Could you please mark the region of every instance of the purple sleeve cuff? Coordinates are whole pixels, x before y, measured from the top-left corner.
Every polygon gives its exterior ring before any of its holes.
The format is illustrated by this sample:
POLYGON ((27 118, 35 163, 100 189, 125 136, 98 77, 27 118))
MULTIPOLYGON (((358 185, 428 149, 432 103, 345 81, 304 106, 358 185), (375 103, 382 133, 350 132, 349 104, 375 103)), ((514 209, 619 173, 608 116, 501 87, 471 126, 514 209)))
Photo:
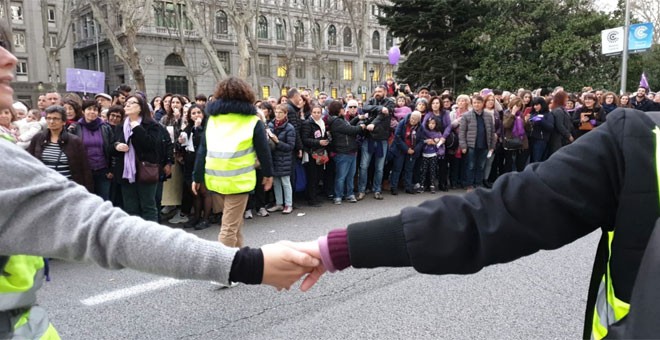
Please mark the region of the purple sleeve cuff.
POLYGON ((327 241, 328 249, 331 261, 333 265, 336 270, 342 270, 352 265, 351 264, 349 249, 348 244, 347 230, 345 229, 336 229, 331 231, 327 236, 327 241))
POLYGON ((332 262, 328 245, 328 240, 327 236, 323 236, 318 238, 318 244, 323 265, 327 271, 333 273, 337 271, 332 262))

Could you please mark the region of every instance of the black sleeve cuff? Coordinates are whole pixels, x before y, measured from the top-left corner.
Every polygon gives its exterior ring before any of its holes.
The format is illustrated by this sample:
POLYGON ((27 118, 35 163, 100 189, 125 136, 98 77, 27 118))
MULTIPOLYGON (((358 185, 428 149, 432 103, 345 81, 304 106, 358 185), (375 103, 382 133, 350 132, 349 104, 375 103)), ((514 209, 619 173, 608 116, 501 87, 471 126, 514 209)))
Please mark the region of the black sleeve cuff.
POLYGON ((232 263, 229 279, 230 282, 241 282, 247 284, 261 284, 263 276, 264 266, 264 260, 262 251, 258 248, 254 249, 247 247, 243 247, 237 252, 232 263))
POLYGON ((403 226, 400 215, 378 219, 366 222, 356 223, 348 226, 347 230, 348 234, 348 240, 351 264, 355 268, 398 267, 412 266, 409 258, 403 226))

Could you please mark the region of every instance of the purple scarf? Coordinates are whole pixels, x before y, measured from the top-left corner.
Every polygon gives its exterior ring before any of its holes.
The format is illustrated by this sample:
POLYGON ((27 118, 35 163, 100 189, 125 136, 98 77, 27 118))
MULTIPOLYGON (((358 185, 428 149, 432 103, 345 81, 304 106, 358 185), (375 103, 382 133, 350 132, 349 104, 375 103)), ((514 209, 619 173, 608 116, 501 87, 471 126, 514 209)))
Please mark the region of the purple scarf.
MULTIPOLYGON (((135 183, 136 177, 136 158, 135 149, 133 145, 130 141, 130 137, 132 136, 132 129, 130 125, 130 118, 127 117, 124 122, 123 126, 123 130, 126 142, 129 146, 129 150, 125 153, 124 160, 124 166, 122 178, 127 180, 131 183, 135 183)), ((139 118, 138 123, 142 123, 142 118, 139 118)))
POLYGON ((522 138, 525 134, 524 125, 523 120, 520 114, 523 111, 521 111, 515 116, 514 125, 512 131, 512 135, 515 137, 522 138))

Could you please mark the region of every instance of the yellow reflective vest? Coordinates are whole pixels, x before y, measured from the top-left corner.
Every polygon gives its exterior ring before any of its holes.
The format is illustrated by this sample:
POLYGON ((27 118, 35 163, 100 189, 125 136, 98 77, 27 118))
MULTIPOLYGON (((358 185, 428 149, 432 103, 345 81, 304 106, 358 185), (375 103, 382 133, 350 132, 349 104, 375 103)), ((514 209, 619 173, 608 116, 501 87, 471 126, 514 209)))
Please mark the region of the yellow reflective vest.
POLYGON ((237 194, 251 192, 256 187, 256 173, 255 169, 256 155, 253 143, 253 135, 255 126, 259 120, 256 115, 249 115, 230 113, 210 116, 205 132, 207 150, 205 168, 205 183, 208 190, 222 194, 237 194))
POLYGON ((24 255, 16 255, 9 257, 0 276, 0 311, 9 321, 13 328, 10 333, 0 334, 1 338, 26 339, 59 339, 59 336, 53 326, 50 324, 44 309, 32 306, 36 303, 36 293, 41 286, 44 279, 44 259, 40 257, 24 255))

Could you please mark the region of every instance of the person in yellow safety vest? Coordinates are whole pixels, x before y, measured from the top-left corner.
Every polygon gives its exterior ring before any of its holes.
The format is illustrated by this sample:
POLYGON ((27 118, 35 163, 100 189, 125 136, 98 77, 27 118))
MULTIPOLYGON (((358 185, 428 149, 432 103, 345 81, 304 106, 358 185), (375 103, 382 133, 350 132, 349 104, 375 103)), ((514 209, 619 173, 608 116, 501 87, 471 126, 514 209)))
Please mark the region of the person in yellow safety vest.
POLYGON ((192 191, 196 196, 203 182, 207 190, 211 192, 214 203, 214 210, 219 209, 223 214, 218 240, 228 247, 239 247, 243 245, 242 227, 244 222, 243 215, 248 201, 249 193, 256 188, 256 169, 257 159, 264 178, 261 184, 266 192, 271 189, 273 178, 273 170, 271 154, 266 135, 266 129, 262 121, 258 118, 255 104, 256 96, 250 85, 238 77, 230 77, 219 82, 213 97, 217 99, 207 104, 206 111, 208 118, 203 136, 198 149, 193 175, 192 191))
MULTIPOLYGON (((296 247, 322 260, 323 264, 303 282, 301 289, 308 290, 327 268, 331 272, 349 267, 362 268, 411 266, 421 273, 440 274, 464 274, 476 272, 488 265, 508 262, 539 251, 559 248, 598 229, 603 233, 595 261, 588 296, 583 337, 589 339, 603 339, 615 325, 625 319, 631 307, 629 303, 644 250, 660 214, 660 129, 652 118, 654 114, 630 109, 616 109, 608 115, 607 122, 570 145, 564 147, 545 162, 530 164, 523 172, 502 175, 490 190, 479 190, 463 195, 445 196, 403 209, 399 215, 350 225, 345 229, 337 229, 315 242, 297 243, 296 247)), ((660 312, 660 300, 655 310, 660 312)))
MULTIPOLYGON (((0 138, 0 213, 0 332, 0 339, 58 339, 59 335, 49 321, 44 309, 36 306, 36 293, 47 274, 43 257, 56 258, 75 261, 89 261, 110 269, 131 268, 145 272, 178 278, 217 281, 222 283, 239 282, 250 284, 268 284, 280 289, 287 289, 303 275, 318 265, 318 260, 306 254, 293 250, 283 242, 252 249, 247 247, 239 249, 202 239, 181 230, 176 230, 129 215, 52 170, 6 138, 0 138), (77 202, 65 207, 62 202, 77 202)), ((11 51, 11 39, 7 29, 0 25, 0 108, 12 105, 13 90, 11 84, 17 61, 11 51)))

